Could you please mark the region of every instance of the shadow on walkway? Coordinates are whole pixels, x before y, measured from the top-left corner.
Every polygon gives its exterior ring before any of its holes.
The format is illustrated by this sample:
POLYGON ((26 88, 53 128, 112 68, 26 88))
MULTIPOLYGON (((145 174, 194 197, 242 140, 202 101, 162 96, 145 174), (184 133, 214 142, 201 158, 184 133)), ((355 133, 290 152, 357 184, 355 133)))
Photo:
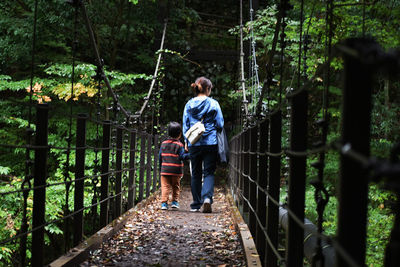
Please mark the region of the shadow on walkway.
POLYGON ((180 210, 169 210, 165 211, 160 209, 160 195, 134 214, 127 222, 124 228, 99 249, 92 252, 91 257, 79 266, 245 266, 245 256, 240 240, 230 213, 230 209, 225 199, 224 190, 220 187, 216 187, 213 207, 213 213, 196 213, 190 212, 190 205, 191 198, 190 187, 184 186, 181 193, 180 210))

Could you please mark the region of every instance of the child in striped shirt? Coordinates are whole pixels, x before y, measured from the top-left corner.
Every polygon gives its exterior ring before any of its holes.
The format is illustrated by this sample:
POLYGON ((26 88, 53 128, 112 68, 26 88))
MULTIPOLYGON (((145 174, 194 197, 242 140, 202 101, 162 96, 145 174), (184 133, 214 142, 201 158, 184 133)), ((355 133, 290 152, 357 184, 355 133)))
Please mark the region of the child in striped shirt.
POLYGON ((184 146, 180 141, 182 134, 182 128, 180 124, 176 122, 170 122, 168 126, 168 133, 169 137, 161 143, 159 154, 160 169, 161 181, 161 210, 168 210, 168 200, 170 192, 172 191, 172 197, 171 208, 179 209, 180 181, 183 175, 183 160, 189 159, 189 153, 185 153, 184 146))

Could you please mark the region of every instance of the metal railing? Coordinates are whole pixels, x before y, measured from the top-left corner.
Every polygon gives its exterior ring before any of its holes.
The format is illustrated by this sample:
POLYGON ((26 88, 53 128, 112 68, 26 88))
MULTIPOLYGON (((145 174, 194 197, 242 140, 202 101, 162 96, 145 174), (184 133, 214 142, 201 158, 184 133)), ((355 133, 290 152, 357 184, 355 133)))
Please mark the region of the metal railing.
MULTIPOLYGON (((19 242, 24 249, 20 254, 26 253, 26 249, 32 250, 31 266, 42 266, 84 240, 84 236, 90 235, 102 228, 157 190, 159 186, 158 173, 158 147, 159 139, 158 135, 151 135, 134 125, 121 124, 111 121, 98 121, 90 119, 86 114, 79 114, 75 117, 76 132, 75 145, 71 147, 60 147, 52 146, 49 142, 49 124, 54 124, 49 117, 49 104, 37 104, 36 109, 36 129, 34 133, 35 141, 33 145, 12 146, 5 144, 1 144, 1 148, 28 148, 34 152, 33 161, 33 175, 27 179, 28 186, 22 186, 20 190, 10 185, 0 192, 0 200, 4 203, 6 197, 11 196, 22 199, 27 198, 32 200, 32 211, 27 211, 27 206, 21 206, 18 210, 28 215, 26 224, 13 236, 0 241, 0 246, 7 246, 7 244, 19 242), (60 161, 56 157, 56 153, 63 153, 68 150, 74 155, 75 161, 67 172, 73 172, 71 179, 61 179, 49 176, 49 168, 54 166, 54 162, 60 161), (53 200, 45 193, 49 190, 57 188, 59 194, 68 195, 73 195, 73 201, 66 196, 65 203, 60 203, 59 214, 46 214, 46 205, 53 200), (59 246, 45 241, 45 236, 50 234, 47 228, 53 225, 63 230, 63 245, 59 246), (99 144, 88 144, 88 123, 92 129, 98 126, 102 129, 99 139, 99 144), (59 251, 48 250, 54 245, 60 247, 59 251), (71 202, 73 207, 67 208, 71 202), (95 158, 92 163, 90 158, 95 158)), ((26 255, 20 255, 15 260, 15 264, 26 265, 26 255)))
MULTIPOLYGON (((372 87, 375 79, 373 73, 381 71, 386 75, 389 66, 391 74, 400 72, 399 55, 395 53, 387 54, 372 40, 359 38, 346 40, 343 45, 336 46, 344 60, 344 77, 342 111, 342 124, 340 141, 329 145, 316 144, 311 150, 308 146, 307 122, 308 118, 308 87, 302 87, 286 95, 289 104, 290 116, 289 142, 287 148, 283 147, 282 140, 283 111, 281 106, 241 132, 230 140, 230 187, 235 200, 247 222, 256 244, 263 266, 302 266, 305 256, 313 266, 365 266, 367 217, 368 188, 371 181, 383 181, 389 189, 399 194, 399 181, 394 178, 400 176, 398 158, 399 149, 393 149, 391 159, 379 161, 370 156, 370 134, 372 98, 372 87), (321 228, 314 225, 305 218, 306 167, 307 157, 329 151, 335 151, 340 154, 339 191, 339 206, 336 238, 324 234, 321 228), (284 155, 289 163, 287 193, 287 204, 280 203, 280 195, 284 155), (283 238, 279 226, 283 227, 285 234, 283 238)), ((395 248, 399 246, 399 224, 394 223, 391 237, 386 249, 385 266, 400 266, 400 260, 396 255, 395 248)), ((322 183, 315 182, 314 186, 318 195, 317 212, 322 223, 323 210, 329 197, 322 183)), ((318 169, 324 168, 324 164, 317 161, 314 167, 318 169)), ((396 223, 400 217, 400 209, 395 209, 396 223)))

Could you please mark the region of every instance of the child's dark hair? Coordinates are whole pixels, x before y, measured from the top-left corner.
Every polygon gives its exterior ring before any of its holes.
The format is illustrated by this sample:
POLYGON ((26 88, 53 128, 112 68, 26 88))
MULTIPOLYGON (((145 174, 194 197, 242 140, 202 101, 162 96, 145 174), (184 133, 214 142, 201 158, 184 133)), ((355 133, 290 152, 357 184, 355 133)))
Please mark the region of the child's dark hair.
POLYGON ((177 122, 170 122, 168 126, 168 135, 173 138, 178 138, 181 133, 182 133, 182 129, 181 125, 177 122))

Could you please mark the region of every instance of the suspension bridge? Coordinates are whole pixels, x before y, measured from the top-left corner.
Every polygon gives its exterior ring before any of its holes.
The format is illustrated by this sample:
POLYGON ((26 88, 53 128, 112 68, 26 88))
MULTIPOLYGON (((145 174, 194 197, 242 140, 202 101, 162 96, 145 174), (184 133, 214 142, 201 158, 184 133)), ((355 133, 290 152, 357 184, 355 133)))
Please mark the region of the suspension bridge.
MULTIPOLYGON (((216 264, 262 266, 365 266, 368 190, 371 182, 379 182, 399 196, 399 145, 391 149, 389 159, 377 159, 370 154, 372 95, 376 72, 391 78, 400 71, 400 52, 385 52, 374 40, 365 36, 364 20, 360 37, 343 40, 332 46, 334 8, 342 8, 331 0, 326 1, 326 22, 325 61, 311 79, 307 78, 307 59, 310 41, 308 31, 314 11, 306 15, 303 0, 300 7, 299 52, 294 73, 288 74, 289 65, 285 53, 288 42, 285 32, 290 11, 293 7, 288 0, 280 0, 263 81, 257 63, 257 51, 253 22, 255 12, 253 1, 249 1, 249 10, 244 10, 243 1, 239 1, 238 54, 238 98, 235 125, 236 134, 230 140, 230 159, 222 174, 227 183, 218 189, 216 209, 212 215, 190 214, 184 207, 178 212, 167 214, 173 218, 162 219, 163 213, 157 207, 159 191, 158 154, 160 142, 164 137, 159 115, 162 111, 160 83, 160 70, 168 36, 168 18, 164 22, 156 66, 149 89, 140 108, 134 112, 123 106, 104 69, 104 65, 84 0, 69 0, 70 7, 75 10, 75 28, 81 16, 86 26, 96 68, 97 94, 95 116, 77 112, 72 102, 66 115, 70 120, 66 141, 67 147, 57 147, 49 137, 50 126, 56 122, 51 112, 58 108, 47 104, 33 104, 36 30, 38 4, 36 0, 33 28, 31 77, 29 95, 29 115, 24 145, 17 145, 2 139, 0 146, 3 151, 21 149, 25 151, 25 176, 20 188, 11 185, 0 193, 0 203, 11 197, 18 197, 20 201, 21 225, 16 234, 0 240, 0 247, 18 244, 14 264, 21 266, 84 266, 103 265, 107 250, 120 254, 119 260, 107 263, 116 266, 135 266, 150 262, 164 266, 206 266, 216 264), (324 182, 327 151, 335 151, 340 159, 338 194, 337 232, 333 235, 326 234, 323 227, 324 211, 330 200, 330 195, 324 182), (331 119, 329 91, 332 59, 339 57, 344 61, 341 112, 342 124, 337 140, 331 141, 327 139, 331 119), (172 254, 156 256, 151 249, 154 243, 174 242, 171 237, 160 234, 146 238, 140 233, 152 230, 162 233, 164 228, 181 236, 182 247, 190 247, 193 253, 183 254, 171 260, 172 254), (320 109, 321 117, 315 125, 316 138, 310 146, 309 138, 310 94, 315 90, 320 77, 324 77, 320 109), (65 155, 63 181, 55 182, 48 178, 49 164, 55 154, 65 155), (66 197, 57 208, 60 216, 49 218, 46 214, 48 202, 45 193, 56 189, 66 197), (305 197, 307 182, 314 186, 317 218, 314 223, 305 217, 306 202, 305 197), (228 235, 230 242, 216 240, 222 254, 239 254, 234 261, 224 262, 224 258, 207 245, 211 237, 228 235), (101 113, 101 90, 104 85, 111 102, 107 120, 101 113), (47 234, 54 224, 63 229, 63 245, 48 239, 47 234), (248 12, 250 23, 247 28, 249 52, 245 52, 243 12, 248 12), (195 246, 191 246, 192 239, 186 237, 197 232, 205 238, 195 246), (315 180, 307 180, 307 168, 313 168, 317 174, 315 180), (95 129, 95 142, 88 142, 88 128, 95 129), (119 248, 137 240, 135 251, 119 248), (195 224, 215 219, 216 225, 206 227, 195 224), (284 76, 292 75, 292 83, 285 85, 284 76), (50 258, 46 253, 50 250, 60 258, 50 258), (307 158, 317 159, 311 166, 307 165, 307 158), (285 184, 286 193, 281 190, 285 184)), ((397 199, 393 228, 385 252, 384 266, 400 266, 400 199, 397 199)), ((71 100, 74 95, 76 46, 72 50, 71 100)), ((189 204, 188 187, 183 188, 183 203, 189 204)), ((363 8, 370 2, 348 3, 363 8)))

